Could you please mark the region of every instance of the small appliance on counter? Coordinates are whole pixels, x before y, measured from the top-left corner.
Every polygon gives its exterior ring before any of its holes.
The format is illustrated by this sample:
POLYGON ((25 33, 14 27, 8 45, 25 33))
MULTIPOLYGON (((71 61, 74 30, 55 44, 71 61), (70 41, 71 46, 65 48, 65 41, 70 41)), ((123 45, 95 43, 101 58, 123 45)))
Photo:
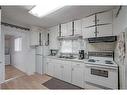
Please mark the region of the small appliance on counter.
POLYGON ((84 50, 79 50, 79 58, 80 60, 84 59, 84 50))
POLYGON ((56 55, 58 51, 59 50, 54 49, 50 49, 50 56, 56 56, 56 55))

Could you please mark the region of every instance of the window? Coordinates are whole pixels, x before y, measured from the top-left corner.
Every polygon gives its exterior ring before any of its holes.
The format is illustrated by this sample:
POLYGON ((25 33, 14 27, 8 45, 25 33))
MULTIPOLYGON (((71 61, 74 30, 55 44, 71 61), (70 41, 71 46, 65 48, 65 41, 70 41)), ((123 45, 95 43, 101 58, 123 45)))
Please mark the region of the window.
POLYGON ((72 41, 70 40, 64 40, 63 42, 62 40, 61 53, 72 53, 72 41))
POLYGON ((15 44, 14 48, 15 46, 15 51, 21 51, 22 49, 22 38, 20 36, 18 39, 17 37, 14 41, 14 46, 15 44))

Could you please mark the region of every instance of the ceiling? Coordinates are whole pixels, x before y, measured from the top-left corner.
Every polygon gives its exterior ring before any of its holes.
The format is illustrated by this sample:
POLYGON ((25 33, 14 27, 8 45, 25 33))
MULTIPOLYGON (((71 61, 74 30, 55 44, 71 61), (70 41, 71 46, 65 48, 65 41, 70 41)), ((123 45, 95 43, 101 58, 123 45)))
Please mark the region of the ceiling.
POLYGON ((85 17, 93 13, 99 12, 101 11, 108 10, 114 8, 114 6, 66 6, 52 13, 41 18, 36 17, 28 13, 28 11, 34 6, 2 6, 2 21, 5 22, 13 24, 21 25, 27 27, 33 26, 37 26, 41 27, 46 28, 57 25, 58 24, 68 22, 72 20, 80 19, 85 17))

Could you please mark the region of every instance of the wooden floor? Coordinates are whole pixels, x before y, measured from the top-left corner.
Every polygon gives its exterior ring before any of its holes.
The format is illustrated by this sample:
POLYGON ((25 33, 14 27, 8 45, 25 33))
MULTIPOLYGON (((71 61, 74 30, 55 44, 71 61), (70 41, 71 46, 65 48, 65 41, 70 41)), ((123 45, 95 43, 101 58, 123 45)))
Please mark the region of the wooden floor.
POLYGON ((5 80, 11 79, 12 78, 19 77, 25 75, 25 73, 24 73, 13 66, 11 65, 6 65, 5 68, 5 80))
POLYGON ((51 79, 51 77, 46 75, 35 74, 30 76, 26 75, 22 76, 18 78, 11 80, 5 83, 1 84, 1 89, 49 89, 47 88, 41 84, 44 83, 49 80, 51 79))

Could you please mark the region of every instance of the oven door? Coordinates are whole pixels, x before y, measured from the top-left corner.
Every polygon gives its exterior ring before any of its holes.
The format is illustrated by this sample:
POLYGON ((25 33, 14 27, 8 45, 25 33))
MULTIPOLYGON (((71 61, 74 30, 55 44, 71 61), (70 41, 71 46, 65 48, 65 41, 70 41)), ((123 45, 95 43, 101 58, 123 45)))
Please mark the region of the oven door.
POLYGON ((85 64, 85 88, 93 87, 94 90, 94 87, 104 89, 118 89, 118 69, 116 68, 112 68, 108 67, 110 68, 104 66, 100 66, 89 64, 85 64))

